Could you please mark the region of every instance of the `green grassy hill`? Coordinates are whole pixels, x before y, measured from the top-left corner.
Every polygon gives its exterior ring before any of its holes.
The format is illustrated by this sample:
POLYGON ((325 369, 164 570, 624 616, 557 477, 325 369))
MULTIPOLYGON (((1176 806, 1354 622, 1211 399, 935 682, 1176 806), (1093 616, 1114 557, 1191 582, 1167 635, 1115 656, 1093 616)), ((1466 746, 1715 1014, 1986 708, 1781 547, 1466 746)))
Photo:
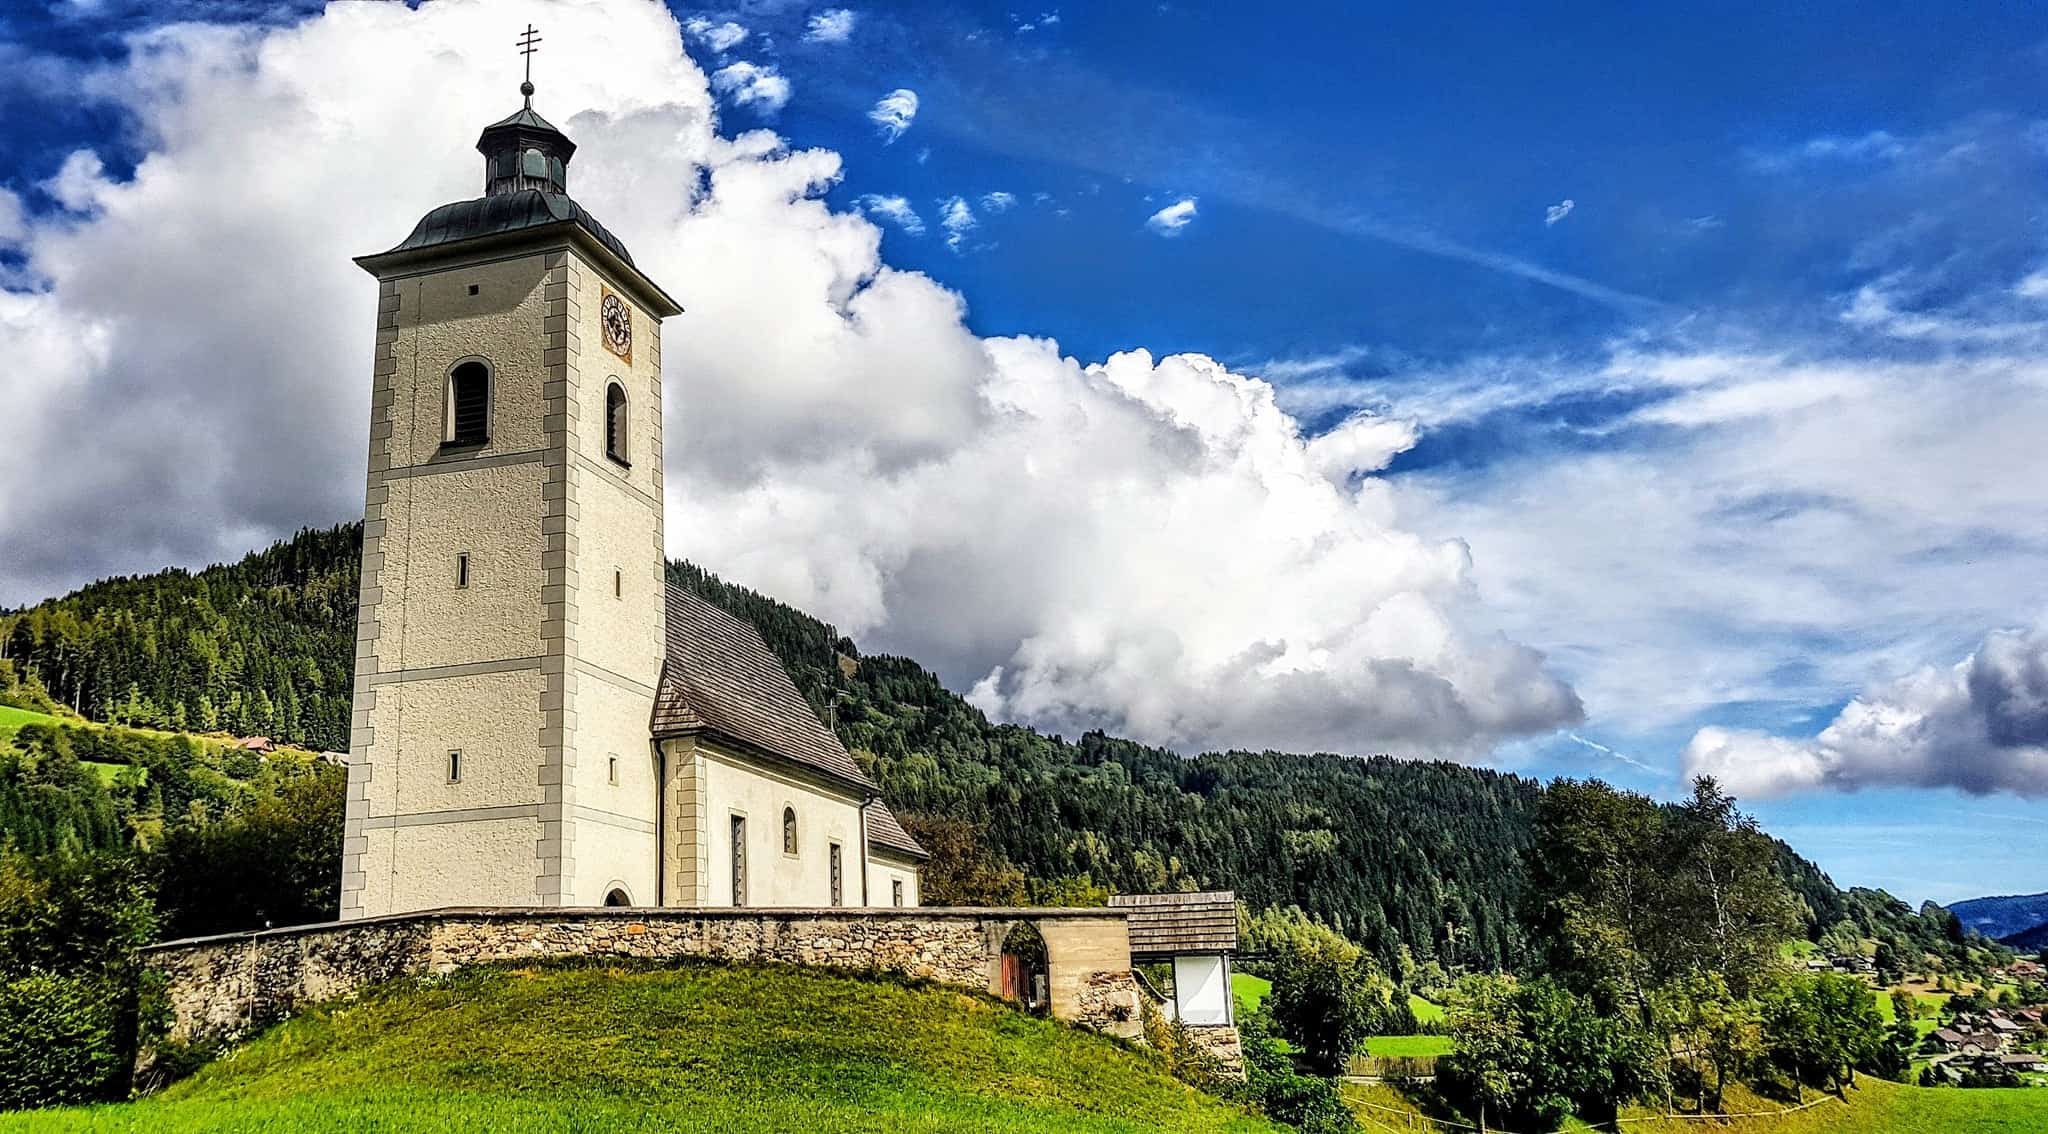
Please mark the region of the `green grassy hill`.
POLYGON ((669 969, 555 968, 471 970, 441 981, 390 987, 349 1005, 309 1011, 227 1055, 156 1097, 128 1104, 0 1116, 0 1134, 55 1134, 78 1131, 223 1132, 489 1131, 493 1134, 696 1130, 915 1131, 1276 1131, 1263 1120, 1172 1079, 1145 1052, 956 991, 797 969, 695 966, 669 969))
POLYGON ((59 723, 58 719, 36 711, 4 705, 0 705, 0 743, 7 741, 23 726, 29 724, 39 724, 52 725, 59 723))
MULTIPOLYGON (((1722 1120, 1658 1119, 1653 1110, 1624 1111, 1625 1129, 1632 1134, 1695 1134, 1706 1129, 1732 1134, 2035 1134, 2048 1129, 2048 1089, 1966 1089, 1912 1087, 1864 1076, 1842 1101, 1831 1100, 1804 1110, 1722 1120)), ((1347 1084, 1343 1091, 1366 1131, 1446 1131, 1453 1128, 1428 1123, 1421 1110, 1394 1088, 1381 1085, 1347 1084)), ((1780 1112, 1786 1104, 1759 1097, 1737 1086, 1728 1092, 1726 1103, 1731 1112, 1780 1112)), ((1567 1129, 1589 1131, 1593 1128, 1576 1122, 1567 1129)))

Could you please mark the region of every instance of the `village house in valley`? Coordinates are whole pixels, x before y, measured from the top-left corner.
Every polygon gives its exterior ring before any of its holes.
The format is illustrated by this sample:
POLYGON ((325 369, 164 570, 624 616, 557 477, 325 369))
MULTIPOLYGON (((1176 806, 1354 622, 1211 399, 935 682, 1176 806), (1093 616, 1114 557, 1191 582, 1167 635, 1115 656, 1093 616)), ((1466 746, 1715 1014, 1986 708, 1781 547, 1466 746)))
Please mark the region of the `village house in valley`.
POLYGON ((923 851, 896 820, 875 784, 822 725, 752 626, 665 581, 661 323, 682 306, 637 267, 626 247, 567 193, 574 142, 534 111, 529 81, 524 107, 481 132, 484 195, 432 209, 395 248, 356 261, 378 279, 379 297, 341 913, 344 920, 452 906, 917 906, 923 851))

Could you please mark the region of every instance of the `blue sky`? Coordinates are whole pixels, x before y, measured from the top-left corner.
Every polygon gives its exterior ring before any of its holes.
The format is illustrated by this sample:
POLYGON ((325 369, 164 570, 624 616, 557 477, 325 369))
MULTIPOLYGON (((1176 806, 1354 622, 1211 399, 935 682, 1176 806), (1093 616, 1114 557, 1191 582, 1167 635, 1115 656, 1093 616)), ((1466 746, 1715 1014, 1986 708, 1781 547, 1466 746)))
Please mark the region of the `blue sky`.
MULTIPOLYGON (((923 658, 994 710, 1055 729, 1102 723, 1175 744, 1296 741, 1280 705, 1322 717, 1298 743, 1422 748, 1540 775, 1592 775, 1668 795, 1691 769, 1722 772, 1766 823, 1847 883, 1883 884, 1912 900, 2048 888, 2048 793, 2039 721, 1995 708, 2038 693, 2048 501, 2035 427, 2048 425, 2039 351, 2047 342, 2048 17, 2035 5, 1852 5, 1679 14, 1632 5, 1365 12, 1352 4, 1250 14, 1240 6, 756 5, 674 10, 722 139, 760 128, 839 163, 795 196, 879 229, 879 263, 957 292, 974 336, 1053 338, 1059 355, 1092 365, 1127 350, 1200 355, 1263 383, 1305 441, 1375 422, 1406 433, 1337 478, 1381 529, 1466 550, 1471 565, 1416 587, 1459 640, 1437 671, 1456 689, 1458 727, 1397 726, 1343 704, 1393 687, 1369 682, 1274 696, 1272 715, 1189 724, 1187 710, 1116 693, 1117 653, 1087 680, 1101 704, 1045 675, 1032 644, 1093 639, 1040 610, 976 617, 978 595, 935 579, 982 565, 954 545, 877 548, 875 533, 823 518, 807 538, 856 547, 874 593, 713 539, 675 548, 923 658), (1530 649, 1584 707, 1575 715, 1501 654, 1495 640, 1530 649), (916 95, 893 131, 877 121, 894 91, 916 95)), ((0 177, 22 219, 0 212, 0 260, 17 292, 55 295, 145 154, 175 152, 191 86, 159 96, 133 45, 178 15, 292 31, 319 6, 146 6, 104 0, 0 16, 0 177)), ((191 560, 347 514, 351 492, 309 484, 214 517, 210 544, 137 525, 93 554, 41 549, 0 601, 21 601, 109 570, 191 560)), ((538 5, 540 107, 557 120, 657 96, 582 91, 576 53, 601 34, 574 11, 538 5)), ((1216 577, 1343 606, 1343 573, 1280 559, 1216 577)), ((753 454, 776 474, 670 505, 720 517, 802 478, 793 457, 753 454)), ((1347 634, 1304 625, 1300 658, 1389 649, 1383 624, 1361 612, 1347 634)), ((1143 549, 1093 539, 1072 554, 1112 566, 1184 542, 1166 529, 1143 549)), ((862 446, 862 467, 896 476, 887 439, 862 446)), ((710 287, 713 273, 678 252, 671 274, 710 287)), ((1216 631, 1222 653, 1257 652, 1259 638, 1216 631)), ((771 501, 785 525, 815 493, 771 501)), ((606 162, 591 118, 580 161, 606 162)), ((1201 615, 1162 600, 1162 627, 1201 615)), ((354 393, 336 393, 331 415, 353 422, 354 393)), ((14 325, 24 337, 50 318, 31 309, 14 325)))

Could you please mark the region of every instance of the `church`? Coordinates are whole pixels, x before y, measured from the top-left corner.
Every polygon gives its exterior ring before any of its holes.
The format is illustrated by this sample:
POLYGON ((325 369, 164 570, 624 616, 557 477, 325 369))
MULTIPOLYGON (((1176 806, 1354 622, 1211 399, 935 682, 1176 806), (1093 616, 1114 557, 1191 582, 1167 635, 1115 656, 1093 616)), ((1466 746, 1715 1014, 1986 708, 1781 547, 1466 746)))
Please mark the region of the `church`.
POLYGON ((683 307, 637 266, 625 245, 567 193, 574 142, 534 111, 529 80, 523 109, 483 129, 484 195, 432 209, 395 248, 354 261, 378 281, 370 437, 340 913, 344 921, 446 907, 916 907, 925 852, 895 819, 876 785, 819 720, 753 627, 665 580, 661 323, 683 307))

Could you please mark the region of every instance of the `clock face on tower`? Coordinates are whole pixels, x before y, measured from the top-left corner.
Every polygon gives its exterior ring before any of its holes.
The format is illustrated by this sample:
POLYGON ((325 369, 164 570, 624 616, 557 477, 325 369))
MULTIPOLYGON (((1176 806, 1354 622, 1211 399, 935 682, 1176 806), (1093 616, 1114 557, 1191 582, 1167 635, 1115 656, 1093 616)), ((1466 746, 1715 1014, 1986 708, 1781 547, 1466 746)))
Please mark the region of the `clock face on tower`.
POLYGON ((600 310, 600 316, 605 346, 613 353, 630 364, 632 352, 632 312, 624 301, 607 289, 603 294, 600 310))

